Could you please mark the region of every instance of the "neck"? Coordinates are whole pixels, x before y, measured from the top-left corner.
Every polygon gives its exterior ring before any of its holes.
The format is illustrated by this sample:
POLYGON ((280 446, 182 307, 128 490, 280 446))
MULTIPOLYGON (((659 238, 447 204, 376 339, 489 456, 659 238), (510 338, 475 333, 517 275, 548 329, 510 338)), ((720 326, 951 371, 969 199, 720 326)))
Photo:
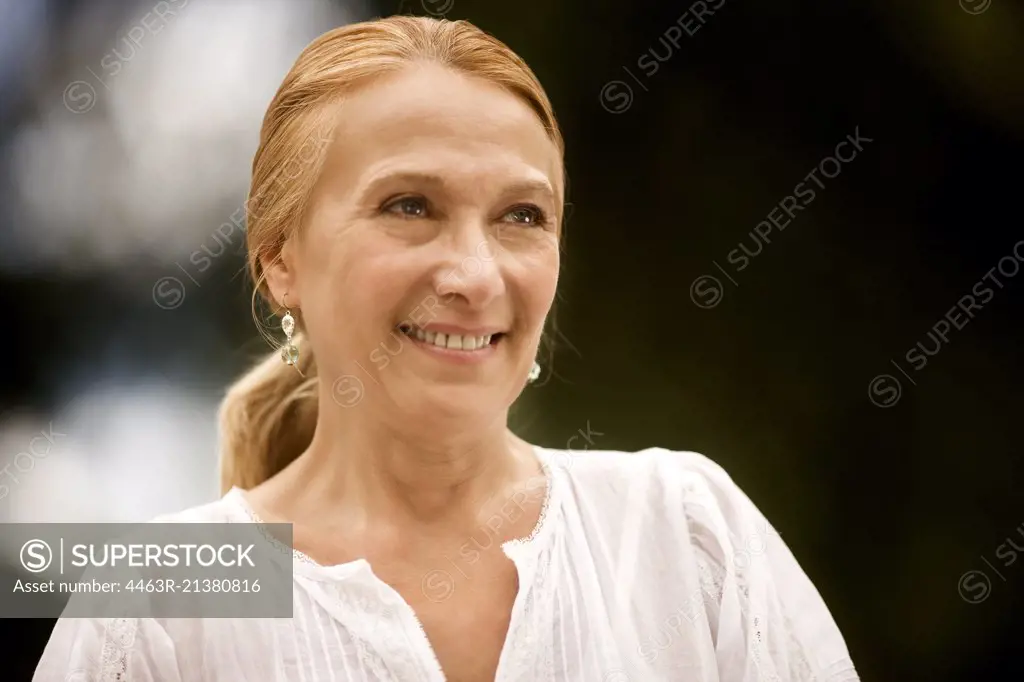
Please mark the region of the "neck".
POLYGON ((505 415, 480 429, 445 428, 446 436, 437 435, 438 429, 418 429, 369 419, 363 413, 360 419, 345 419, 336 412, 321 413, 310 447, 278 477, 280 505, 305 518, 336 519, 345 524, 377 522, 399 525, 450 527, 478 523, 480 518, 542 475, 531 446, 512 434, 505 425, 505 415))

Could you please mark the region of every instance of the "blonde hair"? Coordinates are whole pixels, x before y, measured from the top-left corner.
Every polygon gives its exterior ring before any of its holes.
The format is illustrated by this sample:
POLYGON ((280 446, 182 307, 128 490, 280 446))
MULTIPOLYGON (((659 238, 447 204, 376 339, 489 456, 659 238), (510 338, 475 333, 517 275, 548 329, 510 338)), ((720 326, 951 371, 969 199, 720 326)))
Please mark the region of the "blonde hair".
MULTIPOLYGON (((412 62, 429 60, 502 86, 533 108, 562 157, 565 147, 551 105, 539 81, 523 60, 504 44, 468 22, 409 16, 395 16, 336 28, 320 36, 303 50, 280 86, 265 115, 253 164, 247 211, 248 266, 254 282, 253 311, 255 322, 257 294, 272 308, 276 307, 267 288, 263 263, 278 260, 282 245, 302 224, 304 210, 322 166, 332 122, 332 105, 367 78, 400 69, 412 62)), ((221 492, 236 486, 248 490, 276 474, 308 448, 316 424, 318 394, 316 364, 302 330, 301 314, 293 310, 297 325, 294 341, 299 349, 298 371, 284 363, 277 351, 271 352, 230 387, 219 409, 221 492)), ((261 333, 276 345, 261 327, 261 333)))

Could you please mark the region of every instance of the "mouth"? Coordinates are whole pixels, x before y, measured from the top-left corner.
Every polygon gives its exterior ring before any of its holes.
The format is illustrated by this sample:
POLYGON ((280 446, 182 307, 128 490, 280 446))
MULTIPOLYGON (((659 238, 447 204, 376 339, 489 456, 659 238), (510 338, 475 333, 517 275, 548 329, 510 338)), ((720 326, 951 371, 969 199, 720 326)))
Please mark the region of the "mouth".
POLYGON ((506 335, 505 331, 480 335, 465 333, 444 332, 431 329, 427 329, 404 323, 397 326, 398 331, 422 344, 440 349, 468 352, 480 352, 496 347, 506 335))

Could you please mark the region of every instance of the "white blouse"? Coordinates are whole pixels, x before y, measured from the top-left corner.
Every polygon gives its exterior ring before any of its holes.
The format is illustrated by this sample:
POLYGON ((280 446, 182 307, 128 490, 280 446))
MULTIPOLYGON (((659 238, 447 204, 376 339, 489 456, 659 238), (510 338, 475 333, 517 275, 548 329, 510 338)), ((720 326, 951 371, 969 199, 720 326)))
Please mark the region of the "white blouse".
MULTIPOLYGON (((779 536, 722 468, 701 454, 653 448, 638 452, 558 450, 536 447, 549 482, 541 519, 530 537, 505 543, 501 548, 517 567, 519 586, 495 682, 859 681, 842 636, 822 599, 779 536)), ((291 619, 59 619, 35 673, 34 682, 213 682, 444 682, 445 677, 413 610, 394 589, 376 577, 366 559, 325 567, 296 552, 294 571, 294 611, 291 619)), ((170 522, 252 522, 255 516, 237 487, 215 502, 157 519, 170 522)))

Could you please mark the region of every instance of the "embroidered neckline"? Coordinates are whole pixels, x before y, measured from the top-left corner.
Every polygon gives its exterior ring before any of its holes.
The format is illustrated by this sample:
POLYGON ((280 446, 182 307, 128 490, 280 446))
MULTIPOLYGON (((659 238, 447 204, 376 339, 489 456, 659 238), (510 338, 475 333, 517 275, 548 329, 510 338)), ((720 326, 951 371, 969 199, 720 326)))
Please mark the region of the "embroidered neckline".
POLYGON ((541 466, 546 482, 545 492, 537 522, 527 536, 506 541, 501 545, 507 556, 509 551, 516 551, 517 548, 530 546, 548 526, 548 513, 552 503, 553 490, 556 485, 556 478, 554 470, 548 460, 548 455, 544 448, 534 445, 533 449, 541 466))

